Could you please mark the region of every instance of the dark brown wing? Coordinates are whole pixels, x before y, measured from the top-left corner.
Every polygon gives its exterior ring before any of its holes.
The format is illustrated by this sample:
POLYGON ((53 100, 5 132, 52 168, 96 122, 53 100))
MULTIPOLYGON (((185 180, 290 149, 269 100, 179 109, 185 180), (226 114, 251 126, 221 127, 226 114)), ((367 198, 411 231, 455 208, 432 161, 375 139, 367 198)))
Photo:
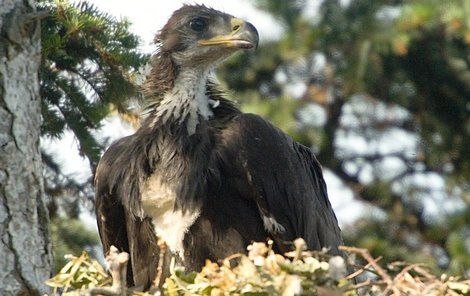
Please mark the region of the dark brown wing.
POLYGON ((339 254, 338 246, 342 244, 341 236, 336 217, 327 196, 327 192, 320 165, 311 151, 306 147, 294 141, 280 130, 258 116, 250 114, 240 114, 234 118, 225 131, 223 152, 228 166, 244 171, 248 185, 254 193, 249 195, 256 201, 261 215, 266 224, 271 224, 271 232, 280 234, 282 239, 290 241, 299 237, 304 238, 309 248, 318 249, 325 247, 330 248, 332 253, 339 254))
POLYGON ((130 160, 129 148, 133 147, 133 139, 131 135, 116 142, 105 152, 97 168, 95 176, 95 206, 99 232, 105 254, 113 244, 119 251, 124 251, 130 253, 130 261, 128 266, 127 279, 129 286, 141 286, 147 289, 155 278, 158 261, 158 249, 157 240, 150 220, 136 216, 129 208, 129 199, 136 197, 131 194, 138 194, 140 189, 128 187, 138 186, 139 176, 133 173, 131 169, 136 166, 130 160), (137 183, 128 181, 132 176, 137 179, 137 183), (123 204, 128 205, 126 208, 123 204))

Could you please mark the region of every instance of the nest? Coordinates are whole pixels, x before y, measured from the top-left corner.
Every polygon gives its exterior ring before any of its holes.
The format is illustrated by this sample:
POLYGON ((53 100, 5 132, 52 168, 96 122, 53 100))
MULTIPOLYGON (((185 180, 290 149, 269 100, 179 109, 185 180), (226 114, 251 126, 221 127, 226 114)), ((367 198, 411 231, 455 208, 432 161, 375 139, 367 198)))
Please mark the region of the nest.
POLYGON ((324 250, 319 252, 306 250, 306 244, 301 238, 294 242, 295 250, 282 255, 274 253, 271 242, 265 243, 254 243, 248 247, 248 254, 235 254, 217 263, 208 261, 199 273, 186 271, 182 268, 175 265, 173 260, 171 266, 171 276, 165 279, 157 278, 154 282, 156 287, 160 286, 164 288, 146 292, 127 288, 125 284, 127 262, 129 257, 127 253, 120 253, 113 247, 106 259, 109 273, 95 260, 91 259, 85 251, 80 257, 68 256, 69 261, 60 272, 45 283, 54 288, 54 294, 71 295, 168 295, 172 296, 189 295, 317 295, 325 296, 348 295, 470 295, 470 280, 446 275, 435 275, 423 264, 410 264, 403 262, 394 262, 384 266, 380 265, 381 257, 375 258, 365 249, 350 247, 340 247, 348 255, 344 257, 330 255, 324 250), (364 264, 357 264, 358 260, 364 264))

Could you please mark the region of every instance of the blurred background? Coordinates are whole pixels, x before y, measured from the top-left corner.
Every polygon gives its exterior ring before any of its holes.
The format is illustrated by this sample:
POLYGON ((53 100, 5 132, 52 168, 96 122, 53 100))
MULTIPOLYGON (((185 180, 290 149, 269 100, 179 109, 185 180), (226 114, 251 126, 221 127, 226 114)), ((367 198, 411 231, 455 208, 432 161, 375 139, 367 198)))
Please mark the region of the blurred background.
MULTIPOLYGON (((234 1, 197 1, 252 22, 260 31, 261 43, 257 51, 235 56, 218 69, 219 80, 244 111, 262 115, 300 142, 312 148, 323 166, 330 198, 343 231, 346 244, 368 248, 375 257, 383 255, 385 261, 424 262, 436 270, 470 276, 470 0, 375 0, 292 0, 245 0, 234 1)), ((139 88, 147 60, 155 49, 151 39, 183 1, 118 1, 100 0, 84 2, 41 0, 39 6, 53 13, 42 22, 43 61, 40 76, 43 101, 42 151, 57 270, 64 264, 63 254, 79 254, 84 248, 100 258, 101 248, 94 221, 92 175, 101 154, 112 141, 133 132, 137 125, 135 103, 140 97, 139 88)))

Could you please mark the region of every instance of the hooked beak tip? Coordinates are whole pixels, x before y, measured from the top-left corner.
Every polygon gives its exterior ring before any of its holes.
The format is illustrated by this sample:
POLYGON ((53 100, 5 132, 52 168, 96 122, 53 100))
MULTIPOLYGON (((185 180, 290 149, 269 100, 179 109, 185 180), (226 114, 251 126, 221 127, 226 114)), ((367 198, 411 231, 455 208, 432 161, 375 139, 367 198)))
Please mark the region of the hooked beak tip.
POLYGON ((228 34, 224 35, 220 35, 209 39, 201 40, 197 43, 204 46, 216 45, 220 45, 231 48, 248 49, 255 49, 258 47, 259 39, 258 31, 256 29, 251 23, 238 19, 233 18, 231 22, 232 27, 232 31, 228 34))

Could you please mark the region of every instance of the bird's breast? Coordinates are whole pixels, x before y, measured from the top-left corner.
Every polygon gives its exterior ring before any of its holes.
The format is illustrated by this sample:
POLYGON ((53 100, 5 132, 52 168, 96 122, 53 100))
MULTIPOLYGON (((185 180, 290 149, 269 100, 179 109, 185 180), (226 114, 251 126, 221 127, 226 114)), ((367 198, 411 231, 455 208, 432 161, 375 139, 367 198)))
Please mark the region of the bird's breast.
POLYGON ((180 210, 175 210, 175 203, 177 198, 175 185, 164 182, 162 177, 159 173, 154 173, 143 183, 141 195, 141 204, 146 216, 151 217, 154 229, 158 237, 164 240, 172 252, 183 256, 184 252, 183 245, 184 238, 189 229, 200 215, 200 209, 189 210, 184 212, 180 210))

